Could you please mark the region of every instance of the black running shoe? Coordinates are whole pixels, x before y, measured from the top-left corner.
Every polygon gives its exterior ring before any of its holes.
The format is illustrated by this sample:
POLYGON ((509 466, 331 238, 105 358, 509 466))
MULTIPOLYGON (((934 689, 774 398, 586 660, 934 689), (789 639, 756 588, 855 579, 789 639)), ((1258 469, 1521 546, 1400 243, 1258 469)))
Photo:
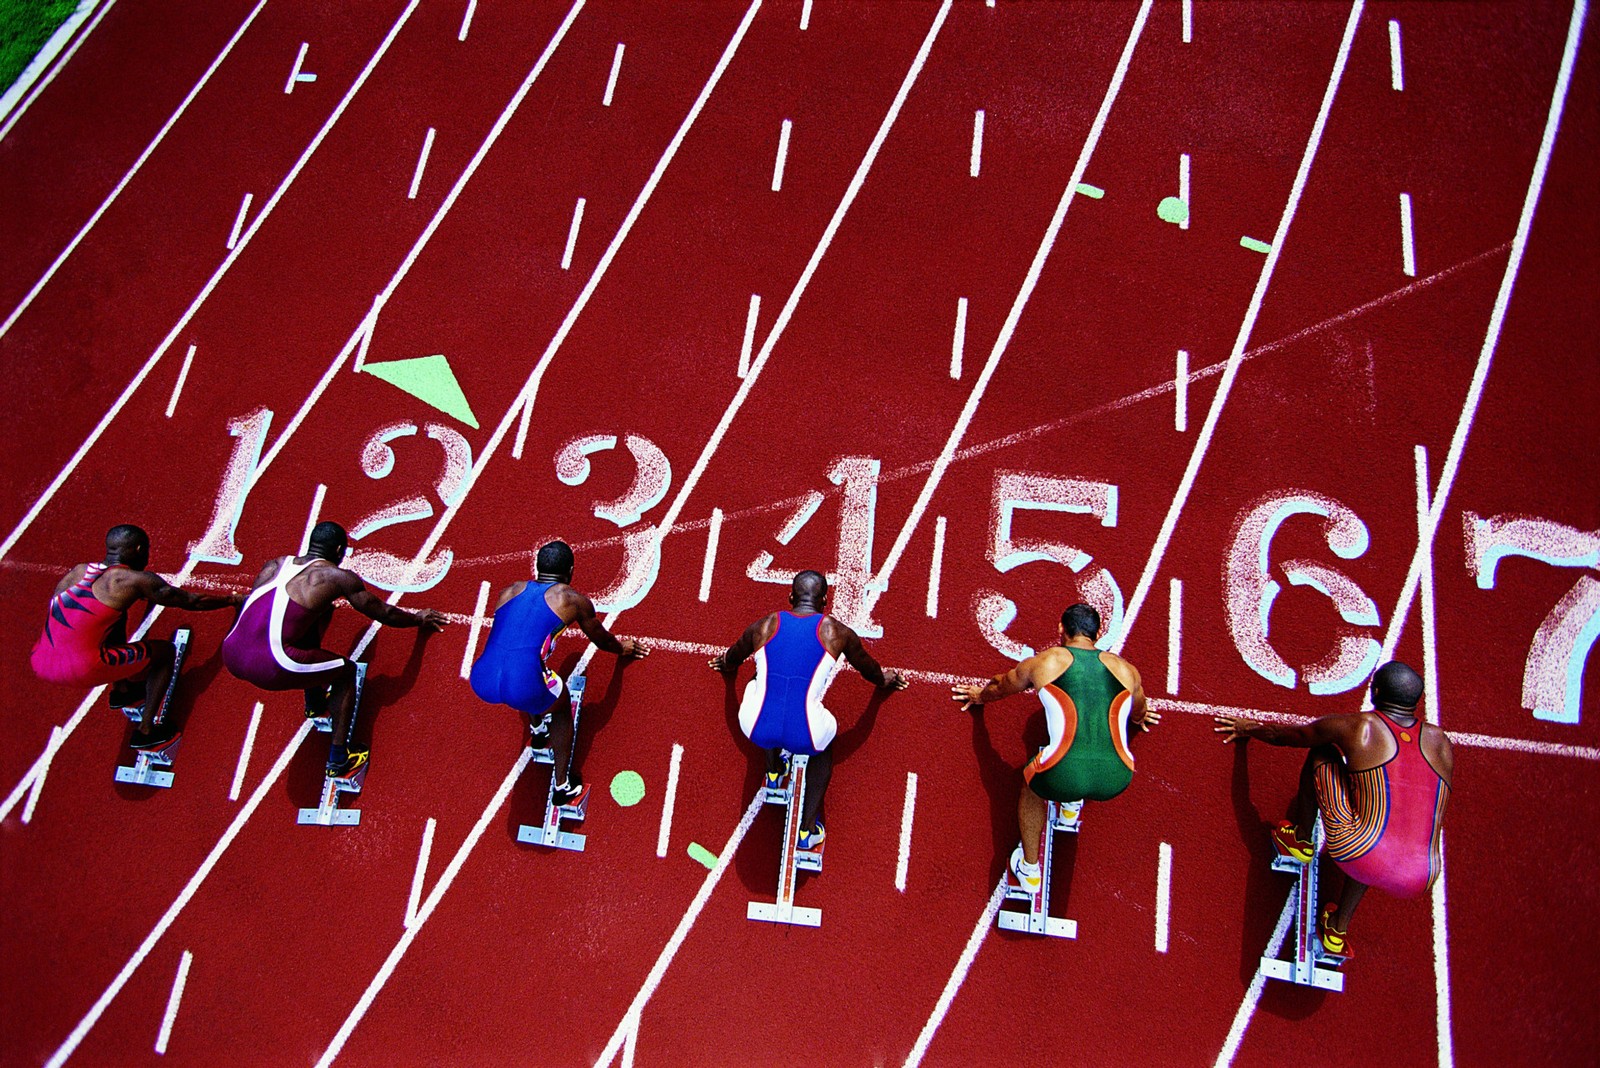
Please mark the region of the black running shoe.
POLYGON ((557 784, 554 790, 554 801, 558 806, 566 808, 581 806, 586 798, 589 791, 589 785, 581 782, 574 785, 570 783, 557 784))
POLYGON ((343 764, 338 766, 330 765, 325 769, 325 777, 346 786, 352 787, 358 790, 363 783, 371 752, 364 750, 351 750, 343 764))

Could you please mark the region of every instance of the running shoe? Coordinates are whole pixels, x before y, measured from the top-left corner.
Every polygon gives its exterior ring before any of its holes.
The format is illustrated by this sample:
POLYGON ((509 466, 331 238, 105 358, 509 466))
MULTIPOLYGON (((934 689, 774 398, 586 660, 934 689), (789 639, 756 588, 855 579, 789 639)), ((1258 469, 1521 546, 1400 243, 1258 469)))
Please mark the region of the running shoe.
POLYGON ((1313 843, 1299 838, 1294 823, 1287 821, 1282 821, 1273 828, 1271 834, 1272 842, 1279 855, 1303 863, 1308 863, 1313 859, 1314 851, 1313 843))
POLYGON ((813 832, 801 832, 797 847, 799 852, 816 852, 821 849, 826 837, 825 828, 819 820, 813 832))
POLYGON ((575 785, 569 782, 558 784, 554 789, 554 800, 557 805, 564 808, 574 808, 581 807, 586 800, 589 790, 589 785, 581 782, 575 785))
POLYGON ((550 747, 550 730, 552 715, 547 711, 540 720, 535 721, 530 716, 528 726, 529 730, 531 747, 535 749, 542 749, 550 747))
POLYGON ((777 771, 768 770, 765 774, 765 787, 770 790, 777 791, 787 790, 790 766, 788 754, 784 752, 780 758, 781 764, 777 771))
POLYGON ((328 707, 332 689, 324 687, 319 689, 312 689, 305 691, 304 713, 306 718, 311 719, 327 718, 328 712, 328 707))
POLYGON ((343 765, 330 765, 326 768, 325 775, 327 779, 333 780, 342 786, 348 786, 359 790, 365 775, 371 752, 367 750, 350 750, 343 765))
POLYGON ((1037 863, 1030 865, 1026 862, 1022 847, 1019 843, 1012 853, 1008 867, 1011 880, 1014 884, 1031 894, 1037 894, 1042 886, 1042 871, 1037 863))
POLYGON ((1335 963, 1342 963, 1353 959, 1354 952, 1348 941, 1347 934, 1333 930, 1330 925, 1332 919, 1338 908, 1337 904, 1329 904, 1324 906, 1322 913, 1322 921, 1320 929, 1320 935, 1324 956, 1334 958, 1335 963))

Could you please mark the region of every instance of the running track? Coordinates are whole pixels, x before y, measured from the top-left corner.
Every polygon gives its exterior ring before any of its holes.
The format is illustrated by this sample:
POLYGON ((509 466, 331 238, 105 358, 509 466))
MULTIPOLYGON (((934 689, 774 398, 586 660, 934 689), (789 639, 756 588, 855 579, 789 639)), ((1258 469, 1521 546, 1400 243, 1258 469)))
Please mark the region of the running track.
POLYGON ((1186 42, 1184 4, 507 3, 457 0, 323 4, 120 0, 0 142, 0 360, 6 370, 0 643, 11 713, 4 718, 0 1063, 128 1064, 153 1058, 182 957, 193 954, 164 1055, 179 1063, 1002 1063, 1050 1049, 1066 1063, 1274 1063, 1314 1051, 1339 1063, 1586 1063, 1600 1054, 1594 836, 1600 688, 1584 667, 1600 616, 1596 164, 1600 159, 1600 45, 1581 5, 1195 5, 1186 42), (375 753, 358 829, 299 828, 293 810, 315 802, 323 756, 289 696, 268 697, 244 759, 257 694, 220 670, 221 616, 200 616, 178 706, 189 722, 171 792, 113 785, 127 728, 96 699, 39 684, 25 664, 51 584, 120 520, 151 530, 156 568, 214 588, 243 589, 263 560, 296 549, 321 485, 320 515, 349 525, 412 501, 357 546, 369 576, 459 620, 435 638, 369 633, 346 611, 329 637, 373 664, 362 728, 375 753), (1458 735, 1444 887, 1434 901, 1368 898, 1343 995, 1253 982, 1288 892, 1265 835, 1296 780, 1294 753, 1215 745, 1208 714, 1219 707, 1308 716, 1359 708, 1362 658, 1392 651, 1429 675, 1429 713, 1458 735), (1001 671, 1009 648, 1048 641, 1063 603, 1116 590, 1124 614, 1117 641, 1165 712, 1127 795, 1089 812, 1054 873, 1076 942, 993 934, 986 905, 1014 837, 1015 770, 1043 727, 1027 698, 967 718, 947 705, 947 681, 1001 671), (819 931, 747 923, 745 901, 772 895, 780 820, 748 811, 759 770, 729 730, 737 696, 703 662, 784 595, 761 568, 836 571, 835 611, 884 631, 874 653, 913 674, 913 689, 881 701, 849 671, 829 693, 843 724, 826 874, 801 883, 819 931), (515 825, 538 818, 543 775, 517 775, 520 724, 476 702, 461 675, 479 592, 525 575, 528 547, 558 533, 579 547, 578 585, 613 592, 615 630, 659 642, 655 656, 624 671, 572 640, 558 658, 591 676, 580 756, 596 790, 581 856, 516 845, 515 825), (354 367, 446 353, 479 426, 450 417, 354 367), (592 435, 615 435, 580 485, 556 478, 557 453, 592 435), (904 891, 895 887, 908 773, 918 778, 904 891), (1157 218, 1188 155, 1188 227, 1157 218), (644 776, 645 801, 624 809, 604 789, 625 768, 644 776), (656 850, 674 745, 683 748, 664 858, 656 850), (621 497, 643 514, 621 526, 596 514, 621 497), (690 842, 723 856, 711 871, 688 855, 690 842), (256 473, 227 484, 260 443, 256 473))

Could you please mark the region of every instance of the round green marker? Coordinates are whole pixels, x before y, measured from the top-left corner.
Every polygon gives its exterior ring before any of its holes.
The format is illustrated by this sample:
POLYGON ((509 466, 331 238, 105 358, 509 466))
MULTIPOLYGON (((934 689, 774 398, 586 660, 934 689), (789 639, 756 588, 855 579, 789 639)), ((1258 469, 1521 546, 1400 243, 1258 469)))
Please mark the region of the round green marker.
POLYGON ((639 773, 632 771, 623 771, 616 774, 610 785, 610 791, 613 798, 619 806, 630 807, 639 803, 645 796, 646 790, 644 780, 639 773))
POLYGON ((1157 210, 1158 217, 1163 221, 1180 225, 1188 219, 1188 208, 1186 202, 1177 196, 1168 196, 1160 201, 1157 210))

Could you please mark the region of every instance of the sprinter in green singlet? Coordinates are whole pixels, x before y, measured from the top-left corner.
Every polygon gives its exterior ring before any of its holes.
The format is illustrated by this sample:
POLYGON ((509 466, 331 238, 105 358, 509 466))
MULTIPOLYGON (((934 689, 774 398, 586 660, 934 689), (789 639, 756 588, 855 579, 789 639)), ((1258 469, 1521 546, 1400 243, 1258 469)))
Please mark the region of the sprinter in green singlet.
POLYGON ((1058 630, 1060 645, 1030 657, 985 684, 952 686, 952 698, 964 709, 982 710, 982 705, 1030 689, 1037 690, 1045 711, 1049 741, 1025 767, 1018 809, 1021 843, 1010 859, 1014 881, 1033 893, 1041 881, 1038 852, 1049 800, 1069 804, 1086 800, 1105 801, 1123 792, 1133 779, 1134 761, 1128 745, 1130 726, 1149 731, 1161 718, 1147 706, 1138 671, 1120 656, 1094 648, 1102 625, 1097 610, 1080 602, 1064 611, 1058 630))

